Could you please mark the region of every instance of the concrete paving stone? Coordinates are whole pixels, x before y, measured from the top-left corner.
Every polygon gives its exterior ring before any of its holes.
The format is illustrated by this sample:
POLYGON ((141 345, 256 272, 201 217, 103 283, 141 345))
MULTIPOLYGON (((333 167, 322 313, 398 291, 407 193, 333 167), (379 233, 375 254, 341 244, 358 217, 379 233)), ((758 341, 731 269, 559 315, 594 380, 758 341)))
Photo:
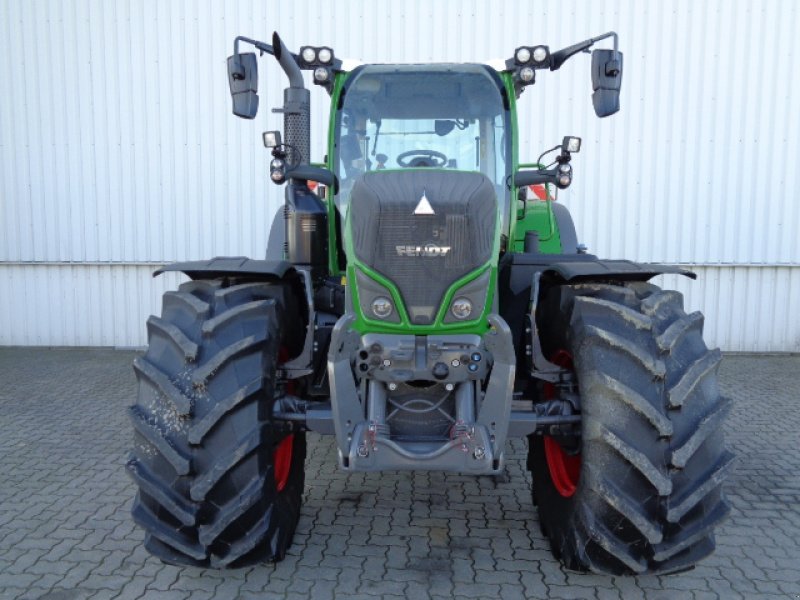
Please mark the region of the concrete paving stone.
POLYGON ((530 476, 525 468, 526 440, 512 440, 507 447, 507 471, 498 477, 419 472, 344 474, 336 469, 332 439, 308 435, 307 486, 294 544, 283 563, 225 572, 167 566, 148 556, 142 545, 143 535, 129 517, 135 486, 122 469, 132 438, 124 409, 136 394, 131 362, 136 353, 101 349, 0 348, 0 380, 11 382, 0 397, 0 471, 5 475, 0 495, 0 596, 57 600, 114 597, 126 600, 145 598, 310 598, 448 598, 591 597, 599 600, 690 597, 694 600, 740 598, 800 597, 800 573, 796 567, 800 536, 800 453, 795 442, 800 423, 796 402, 800 388, 793 374, 800 371, 800 356, 726 356, 720 369, 722 391, 735 400, 726 429, 729 445, 740 457, 726 490, 732 509, 730 520, 717 531, 717 551, 692 571, 665 577, 609 577, 567 572, 553 559, 530 499, 530 476), (765 409, 754 413, 746 402, 759 397, 765 409))
POLYGON ((163 565, 163 566, 155 575, 155 576, 148 585, 148 589, 164 591, 169 589, 177 581, 181 568, 170 565, 163 565))
POLYGON ((407 582, 381 581, 373 581, 365 578, 359 586, 359 592, 377 596, 393 595, 404 596, 404 591, 407 585, 407 582))
MULTIPOLYGON (((10 590, 8 596, 9 600, 41 600, 43 597, 46 598, 50 591, 50 590, 36 586, 34 586, 21 590, 10 590)), ((88 592, 80 596, 76 596, 76 598, 87 598, 92 592, 88 592)))
POLYGON ((518 586, 520 582, 520 572, 496 571, 487 571, 476 569, 475 572, 475 582, 485 584, 496 584, 518 586))

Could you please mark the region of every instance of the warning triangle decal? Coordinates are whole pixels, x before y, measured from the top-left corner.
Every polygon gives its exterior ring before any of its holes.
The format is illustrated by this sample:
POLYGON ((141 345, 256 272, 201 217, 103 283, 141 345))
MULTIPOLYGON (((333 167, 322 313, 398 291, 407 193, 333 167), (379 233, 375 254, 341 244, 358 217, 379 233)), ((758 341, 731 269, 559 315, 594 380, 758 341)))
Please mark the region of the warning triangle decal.
POLYGON ((419 202, 414 211, 413 215, 434 215, 435 213, 426 195, 426 191, 423 191, 423 194, 419 202))

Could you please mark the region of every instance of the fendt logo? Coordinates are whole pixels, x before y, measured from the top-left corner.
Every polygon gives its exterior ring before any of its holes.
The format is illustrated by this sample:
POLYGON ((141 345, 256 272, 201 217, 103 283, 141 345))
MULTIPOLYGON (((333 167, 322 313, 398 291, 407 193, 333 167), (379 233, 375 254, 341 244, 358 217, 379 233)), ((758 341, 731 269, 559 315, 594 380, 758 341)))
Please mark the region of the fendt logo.
POLYGON ((435 244, 427 244, 424 246, 402 245, 396 247, 397 254, 400 256, 413 257, 443 257, 447 255, 452 248, 448 246, 439 246, 435 244))

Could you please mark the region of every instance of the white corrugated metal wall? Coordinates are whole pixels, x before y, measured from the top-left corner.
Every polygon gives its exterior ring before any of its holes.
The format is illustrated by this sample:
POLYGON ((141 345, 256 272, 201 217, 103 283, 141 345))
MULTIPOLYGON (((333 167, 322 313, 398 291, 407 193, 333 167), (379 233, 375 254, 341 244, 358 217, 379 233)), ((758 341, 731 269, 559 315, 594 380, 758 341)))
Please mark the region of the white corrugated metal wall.
MULTIPOLYGON (((263 255, 271 217, 282 201, 282 189, 267 184, 259 132, 280 127, 280 117, 267 109, 280 104, 284 78, 271 57, 261 59, 261 113, 254 123, 231 116, 224 63, 237 33, 267 40, 275 28, 294 50, 304 43, 331 45, 339 55, 373 62, 476 61, 509 56, 516 45, 544 42, 558 48, 614 28, 626 55, 621 114, 597 121, 591 109, 588 57, 577 56, 557 73, 544 73, 520 101, 521 157, 531 159, 569 133, 583 136, 585 146, 575 161, 576 183, 560 198, 573 212, 582 240, 601 256, 694 265, 701 279, 694 283, 667 277, 665 283, 687 293, 687 307, 706 311, 708 341, 727 350, 800 351, 800 320, 795 299, 800 293, 800 198, 796 165, 800 162, 800 82, 795 34, 800 30, 800 7, 793 1, 638 2, 617 0, 574 2, 394 1, 330 2, 99 0, 0 0, 0 329, 0 344, 137 346, 145 342, 144 318, 158 309, 160 293, 178 284, 179 275, 150 279, 154 264, 222 255, 263 255)), ((326 95, 315 86, 312 145, 321 159, 326 126, 326 95)))

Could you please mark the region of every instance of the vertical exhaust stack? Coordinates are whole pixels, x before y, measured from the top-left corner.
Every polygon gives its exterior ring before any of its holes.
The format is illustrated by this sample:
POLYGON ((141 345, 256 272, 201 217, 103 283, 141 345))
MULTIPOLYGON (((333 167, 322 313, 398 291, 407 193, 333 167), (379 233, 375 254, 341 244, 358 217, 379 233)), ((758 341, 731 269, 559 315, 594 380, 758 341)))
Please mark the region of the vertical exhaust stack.
POLYGON ((310 268, 313 274, 325 272, 328 260, 327 233, 327 209, 316 195, 309 190, 305 179, 292 177, 291 171, 293 167, 310 164, 310 92, 304 85, 301 71, 292 55, 275 31, 273 38, 274 55, 289 79, 290 86, 284 89, 284 107, 275 111, 283 113, 286 159, 290 168, 289 179, 286 189, 284 215, 285 221, 286 259, 294 265, 310 268))
POLYGON ((310 160, 310 91, 305 87, 301 71, 294 58, 280 38, 277 32, 273 32, 273 43, 274 55, 289 79, 290 86, 284 89, 284 105, 282 109, 275 109, 276 112, 284 112, 284 132, 287 149, 287 161, 289 165, 309 164, 310 160))

